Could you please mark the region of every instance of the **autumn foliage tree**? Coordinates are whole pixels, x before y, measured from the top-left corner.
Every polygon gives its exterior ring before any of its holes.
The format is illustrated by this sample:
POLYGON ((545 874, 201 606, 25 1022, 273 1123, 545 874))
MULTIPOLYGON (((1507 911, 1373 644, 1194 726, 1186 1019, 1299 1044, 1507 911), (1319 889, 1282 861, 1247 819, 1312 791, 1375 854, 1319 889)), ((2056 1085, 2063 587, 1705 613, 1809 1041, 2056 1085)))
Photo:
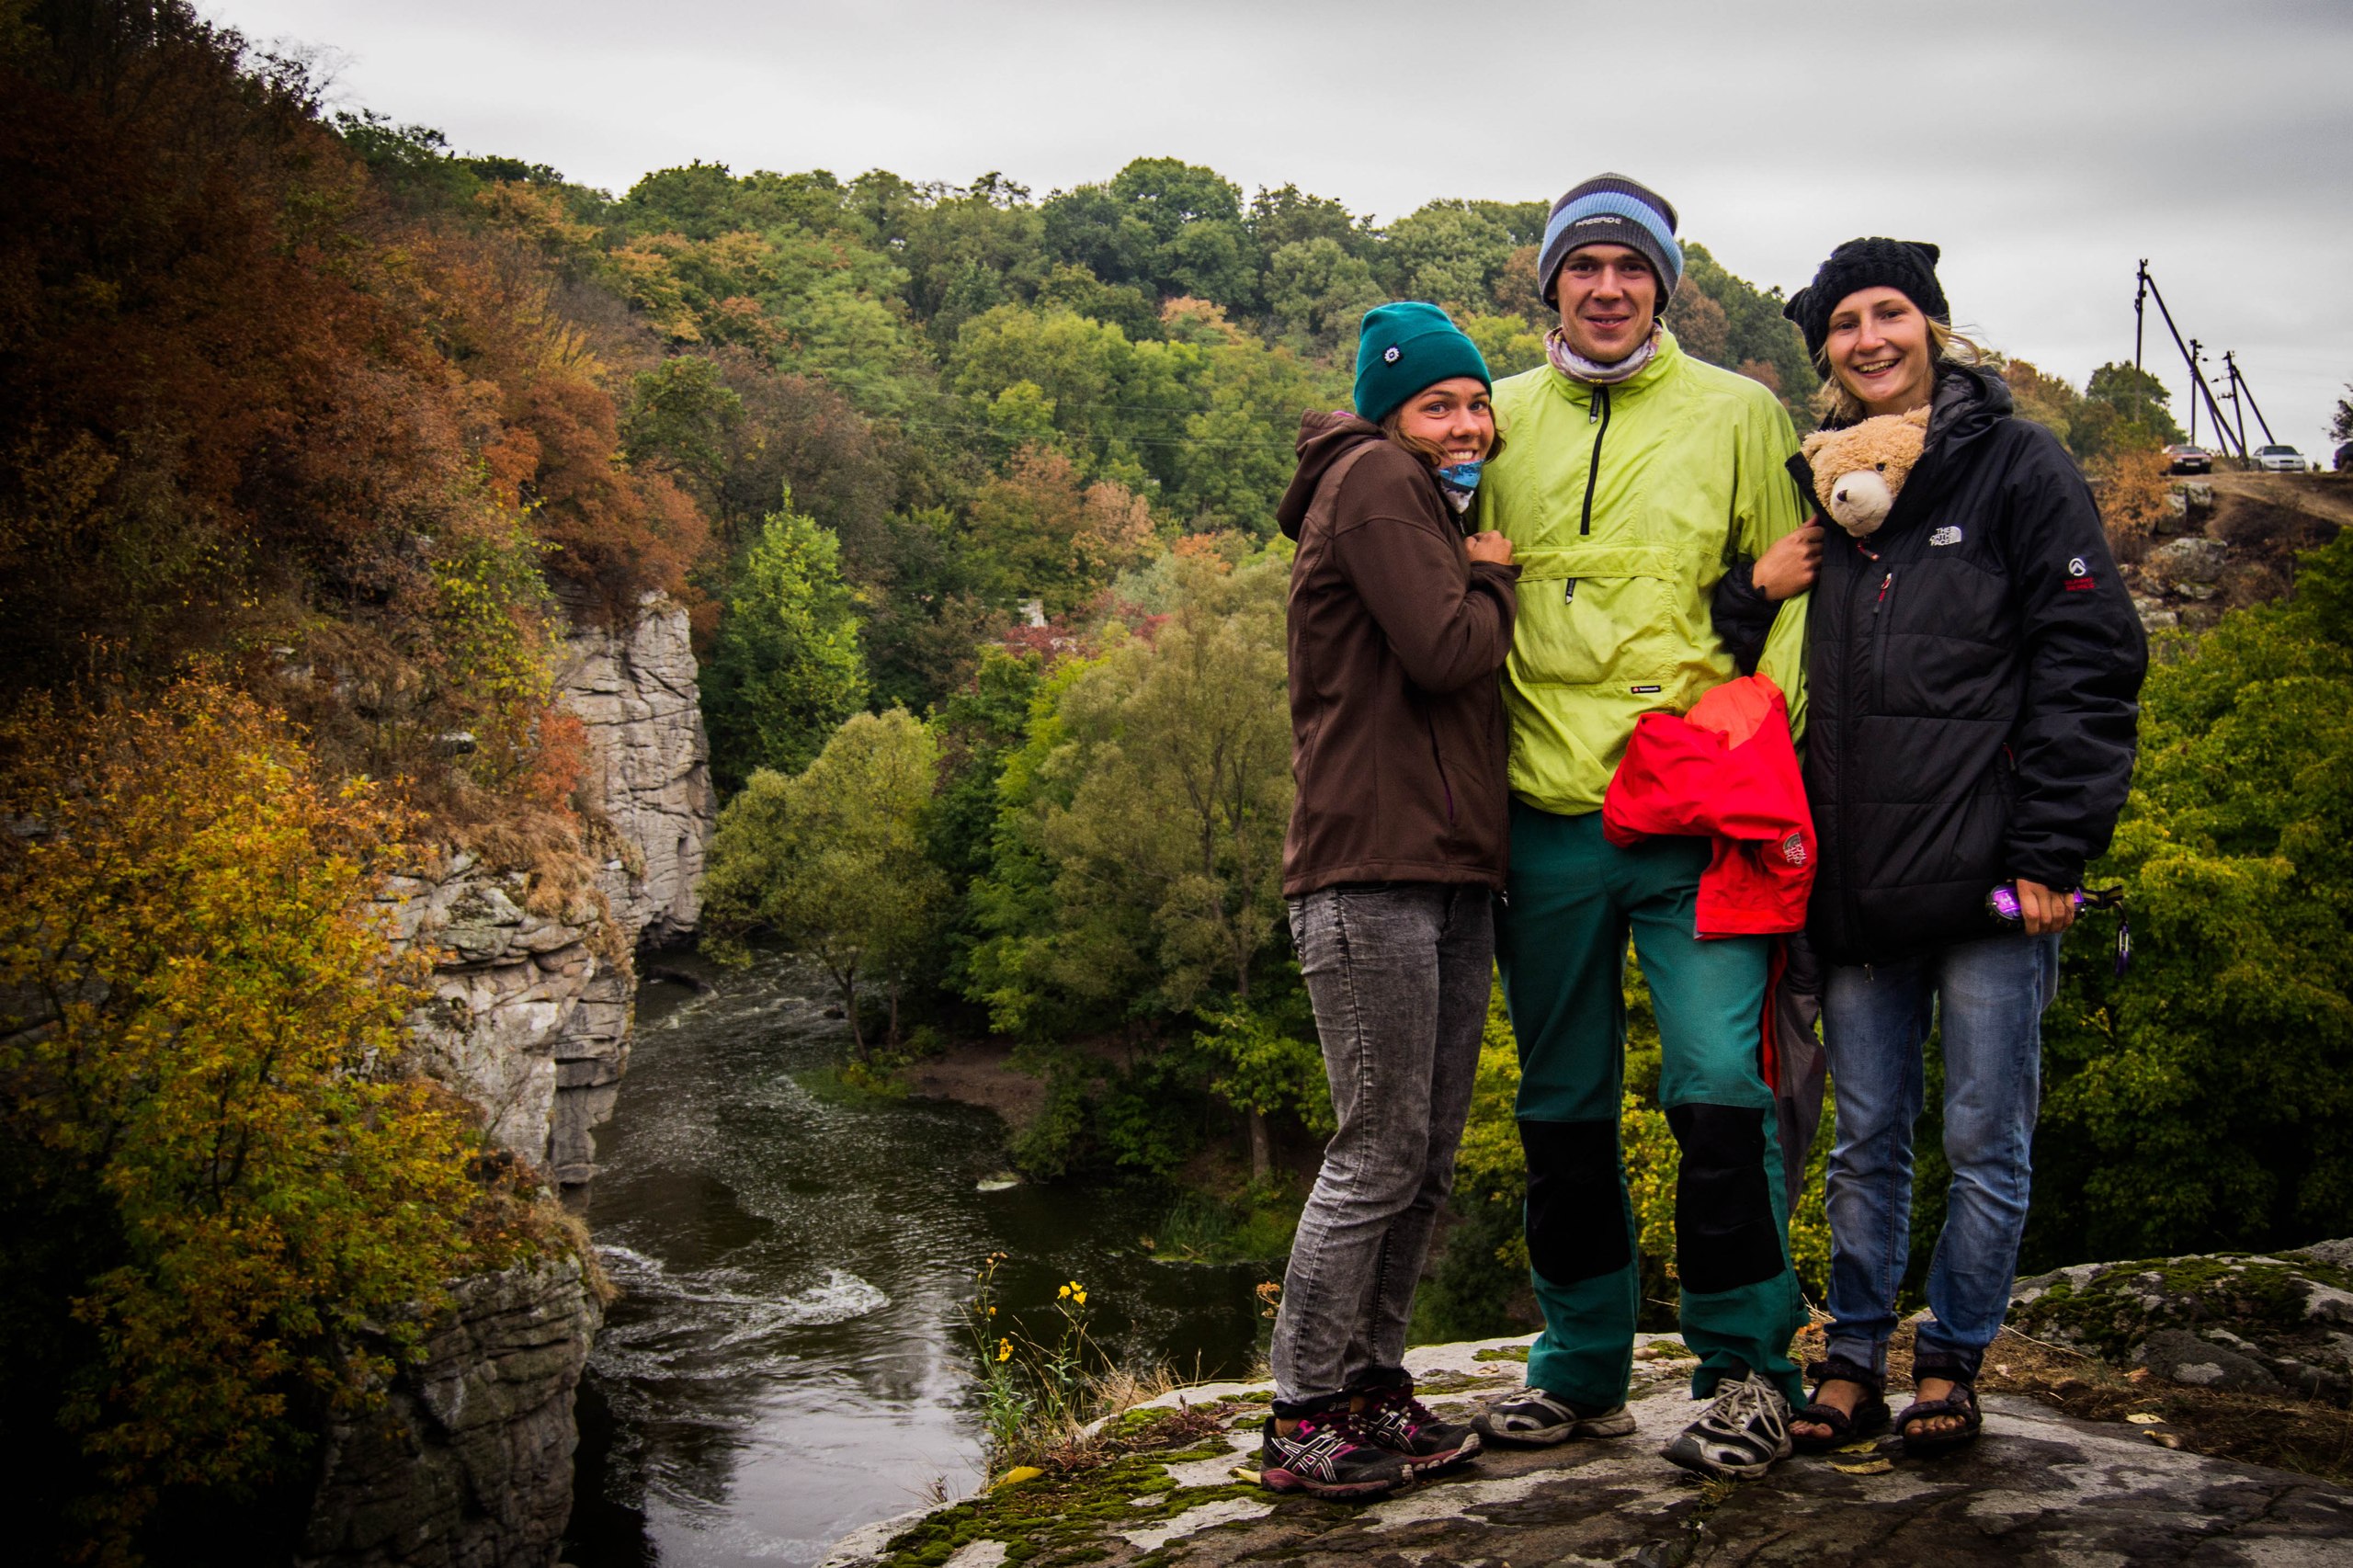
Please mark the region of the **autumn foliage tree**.
POLYGON ((400 1067, 417 965, 396 956, 371 897, 399 822, 369 789, 324 778, 283 721, 216 682, 191 679, 146 710, 33 712, 10 727, 0 867, 0 1313, 14 1330, 0 1378, 10 1471, 46 1499, 75 1498, 75 1529, 113 1555, 161 1498, 188 1489, 249 1490, 282 1466, 323 1413, 364 1410, 394 1363, 415 1353, 451 1275, 503 1260, 504 1244, 478 1244, 470 1223, 483 1197, 468 1168, 480 1144, 472 1109, 400 1067))

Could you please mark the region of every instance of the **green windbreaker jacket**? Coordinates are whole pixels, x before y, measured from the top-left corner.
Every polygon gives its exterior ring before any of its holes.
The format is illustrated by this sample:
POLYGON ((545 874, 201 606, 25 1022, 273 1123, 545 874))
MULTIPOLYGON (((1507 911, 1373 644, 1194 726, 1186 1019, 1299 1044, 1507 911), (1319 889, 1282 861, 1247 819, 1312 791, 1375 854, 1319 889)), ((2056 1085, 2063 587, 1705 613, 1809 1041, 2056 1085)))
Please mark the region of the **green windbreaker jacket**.
MULTIPOLYGON (((1647 711, 1686 712, 1702 693, 1739 673, 1710 618, 1711 592, 1735 555, 1754 557, 1804 521, 1801 495, 1785 464, 1798 449, 1790 418, 1761 383, 1692 358, 1665 332, 1653 361, 1630 381, 1607 388, 1574 381, 1546 365, 1495 383, 1493 402, 1507 444, 1487 466, 1479 492, 1483 525, 1509 537, 1521 567, 1518 624, 1502 680, 1510 737, 1509 788, 1525 803, 1562 815, 1597 811, 1638 718, 1647 711)), ((1796 597, 1778 615, 1759 666, 1786 694, 1793 733, 1802 735, 1805 596, 1796 597)))

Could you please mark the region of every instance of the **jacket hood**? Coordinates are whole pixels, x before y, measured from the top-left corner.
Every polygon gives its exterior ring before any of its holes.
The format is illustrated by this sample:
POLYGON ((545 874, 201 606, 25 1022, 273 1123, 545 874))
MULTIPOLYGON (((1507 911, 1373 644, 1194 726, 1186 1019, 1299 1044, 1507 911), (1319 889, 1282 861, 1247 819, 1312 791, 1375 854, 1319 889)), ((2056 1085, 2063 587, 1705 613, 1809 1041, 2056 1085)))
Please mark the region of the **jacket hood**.
POLYGON ((2006 382, 1995 372, 1978 367, 1949 362, 1939 366, 1922 454, 1880 534, 1891 539, 1927 514, 1966 469, 1968 449, 1984 438, 2013 415, 2014 400, 2006 382))
POLYGON ((1981 367, 1949 363, 1941 368, 1933 399, 1927 444, 1946 453, 1979 437, 2014 411, 2014 397, 2001 376, 1981 367))
POLYGON ((1300 467, 1277 508, 1277 519, 1284 535, 1297 541, 1301 528, 1324 475, 1340 457, 1365 442, 1386 439, 1379 426, 1352 413, 1311 411, 1302 416, 1297 445, 1300 467))

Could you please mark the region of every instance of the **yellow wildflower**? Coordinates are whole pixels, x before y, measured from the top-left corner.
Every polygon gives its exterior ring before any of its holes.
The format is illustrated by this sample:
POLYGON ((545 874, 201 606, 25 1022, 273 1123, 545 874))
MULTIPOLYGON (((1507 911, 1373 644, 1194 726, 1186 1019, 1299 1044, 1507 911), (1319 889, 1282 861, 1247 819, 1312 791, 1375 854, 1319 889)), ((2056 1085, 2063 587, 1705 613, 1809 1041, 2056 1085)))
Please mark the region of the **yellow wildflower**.
POLYGON ((1009 1359, 1014 1352, 1009 1338, 1001 1338, 999 1343, 996 1360, 1001 1363, 1009 1359))

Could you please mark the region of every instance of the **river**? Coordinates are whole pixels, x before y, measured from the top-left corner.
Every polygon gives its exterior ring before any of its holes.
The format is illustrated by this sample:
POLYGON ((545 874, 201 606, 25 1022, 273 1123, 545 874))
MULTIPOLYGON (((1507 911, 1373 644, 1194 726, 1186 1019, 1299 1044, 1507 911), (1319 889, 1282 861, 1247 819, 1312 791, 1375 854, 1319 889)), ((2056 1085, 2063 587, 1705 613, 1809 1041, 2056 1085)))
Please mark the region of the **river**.
POLYGON ((1165 1197, 1075 1186, 1004 1185, 1006 1128, 993 1112, 947 1102, 860 1098, 812 1091, 848 1053, 844 1025, 824 1019, 818 977, 782 957, 764 956, 747 971, 667 959, 710 987, 656 981, 641 989, 636 1040, 613 1119, 598 1134, 599 1173, 587 1191, 587 1217, 606 1267, 624 1294, 610 1308, 580 1395, 582 1438, 565 1560, 580 1568, 710 1568, 818 1562, 834 1540, 855 1527, 972 1490, 985 1476, 972 1391, 976 1362, 964 1325, 975 1265, 1002 1251, 997 1299, 1044 1330, 1058 1286, 1074 1278, 1087 1288, 1097 1335, 1124 1365, 1162 1363, 1207 1375, 1244 1370, 1264 1346, 1252 1290, 1266 1269, 1154 1264, 1138 1244, 1165 1213, 1165 1197))

